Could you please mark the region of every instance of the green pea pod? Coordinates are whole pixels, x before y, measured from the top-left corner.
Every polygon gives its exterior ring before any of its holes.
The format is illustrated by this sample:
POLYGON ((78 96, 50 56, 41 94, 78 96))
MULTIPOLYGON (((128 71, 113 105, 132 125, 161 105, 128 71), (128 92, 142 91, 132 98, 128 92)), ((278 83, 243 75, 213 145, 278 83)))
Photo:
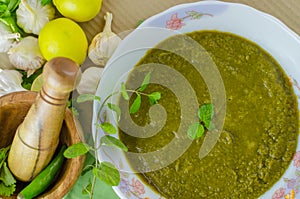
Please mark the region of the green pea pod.
POLYGON ((31 199, 37 196, 47 189, 52 182, 53 182, 54 178, 59 170, 63 164, 64 160, 63 152, 65 151, 66 147, 67 146, 63 145, 60 151, 55 158, 51 161, 49 165, 36 176, 33 181, 20 192, 17 197, 19 199, 31 199))

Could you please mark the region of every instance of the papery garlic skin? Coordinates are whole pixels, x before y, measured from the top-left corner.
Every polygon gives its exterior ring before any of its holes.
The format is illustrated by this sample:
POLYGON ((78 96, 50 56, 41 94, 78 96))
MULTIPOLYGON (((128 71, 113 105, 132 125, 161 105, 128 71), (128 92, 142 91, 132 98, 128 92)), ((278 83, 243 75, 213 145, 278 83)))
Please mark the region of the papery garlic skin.
POLYGON ((38 35, 40 31, 46 23, 47 23, 54 18, 55 14, 55 9, 52 4, 48 4, 44 6, 42 5, 40 0, 21 0, 21 1, 17 10, 16 9, 17 20, 17 24, 27 33, 32 33, 38 35))
POLYGON ((8 53, 10 62, 18 69, 24 70, 26 71, 28 76, 32 74, 38 69, 43 66, 43 65, 46 61, 43 57, 40 51, 37 38, 30 36, 23 38, 16 46, 15 46, 10 49, 8 53))
POLYGON ((111 27, 113 15, 110 13, 108 11, 104 17, 106 21, 105 28, 104 26, 103 32, 100 33, 95 36, 92 41, 88 51, 88 56, 94 64, 100 65, 101 66, 105 66, 107 62, 112 55, 115 50, 122 40, 119 36, 112 32, 111 27))
POLYGON ((15 68, 11 63, 9 60, 9 57, 7 53, 0 53, 0 69, 13 69, 15 68))
POLYGON ((88 67, 82 74, 82 76, 79 84, 77 87, 77 92, 80 94, 95 94, 103 71, 103 68, 95 67, 88 67))
POLYGON ((18 33, 12 33, 9 28, 9 27, 4 24, 1 21, 0 24, 0 53, 4 53, 8 52, 11 47, 12 47, 16 40, 20 38, 20 34, 18 33))
POLYGON ((22 80, 22 76, 18 71, 14 70, 1 70, 0 68, 0 97, 4 95, 12 92, 21 91, 25 91, 25 89, 21 86, 22 80))

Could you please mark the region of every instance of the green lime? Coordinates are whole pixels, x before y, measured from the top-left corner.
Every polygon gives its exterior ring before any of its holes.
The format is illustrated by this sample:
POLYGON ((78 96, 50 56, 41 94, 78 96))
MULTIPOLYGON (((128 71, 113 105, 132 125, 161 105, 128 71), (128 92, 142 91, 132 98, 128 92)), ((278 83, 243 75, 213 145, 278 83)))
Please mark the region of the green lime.
POLYGON ((41 73, 33 82, 31 87, 31 91, 39 92, 41 89, 43 85, 43 78, 41 73))

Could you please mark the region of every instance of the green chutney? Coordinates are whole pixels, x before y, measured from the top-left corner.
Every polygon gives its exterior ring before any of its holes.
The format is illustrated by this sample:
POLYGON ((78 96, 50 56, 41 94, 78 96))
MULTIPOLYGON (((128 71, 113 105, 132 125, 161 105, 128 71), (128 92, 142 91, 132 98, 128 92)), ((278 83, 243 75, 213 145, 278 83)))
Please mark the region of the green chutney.
MULTIPOLYGON (((199 160, 199 150, 203 142, 205 135, 195 141, 181 157, 166 167, 156 171, 140 174, 140 177, 164 197, 170 199, 198 199, 202 198, 217 199, 250 199, 257 198, 270 189, 282 176, 290 164, 296 150, 299 127, 299 117, 297 99, 294 93, 289 79, 280 66, 269 54, 256 44, 242 37, 229 33, 214 31, 199 31, 186 34, 203 46, 214 61, 222 77, 226 92, 226 116, 224 126, 219 140, 210 153, 203 159, 199 160)), ((174 93, 167 88, 156 84, 150 84, 144 92, 149 93, 156 91, 161 92, 162 98, 157 102, 166 109, 167 119, 165 126, 155 136, 148 138, 136 138, 120 131, 119 137, 128 147, 130 152, 143 153, 158 150, 170 142, 174 137, 179 126, 181 114, 180 107, 174 93)), ((173 44, 178 36, 174 36, 164 41, 154 48, 149 50, 135 67, 148 63, 154 63, 163 64, 173 68, 181 73, 189 82, 195 91, 200 106, 211 101, 207 87, 202 77, 189 62, 174 53, 160 49, 159 46, 173 44)), ((149 110, 150 104, 144 96, 140 110, 131 116, 134 122, 141 126, 149 123, 149 110)), ((137 76, 129 76, 126 87, 130 88, 131 82, 136 80, 137 76)), ((120 99, 120 107, 125 110, 124 100, 120 99)))

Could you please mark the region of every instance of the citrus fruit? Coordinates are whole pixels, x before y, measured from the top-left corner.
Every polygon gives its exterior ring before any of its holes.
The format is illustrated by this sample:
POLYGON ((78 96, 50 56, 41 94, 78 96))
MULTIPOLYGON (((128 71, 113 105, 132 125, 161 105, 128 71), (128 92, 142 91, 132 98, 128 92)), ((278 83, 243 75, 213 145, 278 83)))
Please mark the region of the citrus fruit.
POLYGON ((101 8, 102 2, 102 0, 53 0, 53 2, 57 9, 63 16, 71 19, 78 22, 83 22, 88 21, 94 18, 99 12, 101 8))
POLYGON ((43 77, 41 73, 33 82, 30 90, 32 91, 39 92, 41 89, 43 85, 43 77))
POLYGON ((40 32, 38 39, 40 50, 45 59, 49 61, 51 59, 55 57, 65 57, 71 59, 77 63, 82 64, 86 58, 87 55, 88 43, 85 33, 79 25, 73 21, 69 19, 65 18, 59 18, 49 22, 44 26, 40 32))

